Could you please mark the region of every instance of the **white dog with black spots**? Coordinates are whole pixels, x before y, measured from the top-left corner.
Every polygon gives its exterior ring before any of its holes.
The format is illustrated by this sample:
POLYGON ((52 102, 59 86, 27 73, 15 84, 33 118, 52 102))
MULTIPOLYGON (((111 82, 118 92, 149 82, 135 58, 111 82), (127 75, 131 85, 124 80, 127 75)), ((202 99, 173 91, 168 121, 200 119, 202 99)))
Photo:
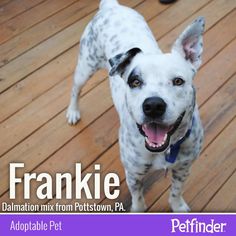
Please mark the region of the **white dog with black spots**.
POLYGON ((136 212, 145 211, 146 207, 143 192, 143 179, 149 171, 163 168, 172 170, 172 183, 169 201, 172 210, 176 212, 183 212, 191 210, 182 197, 183 185, 189 174, 190 167, 199 154, 201 149, 203 138, 203 131, 197 106, 195 102, 195 89, 193 85, 193 80, 201 63, 201 57, 203 49, 202 36, 204 29, 204 18, 200 17, 187 27, 174 43, 170 53, 162 53, 150 29, 142 16, 132 9, 121 5, 115 0, 102 0, 98 12, 87 26, 81 38, 79 58, 75 72, 70 104, 67 113, 67 119, 70 124, 76 124, 80 118, 80 114, 77 102, 82 87, 89 78, 100 68, 106 68, 109 73, 109 78, 113 101, 120 118, 119 140, 121 159, 125 169, 126 179, 132 198, 131 210, 136 212))

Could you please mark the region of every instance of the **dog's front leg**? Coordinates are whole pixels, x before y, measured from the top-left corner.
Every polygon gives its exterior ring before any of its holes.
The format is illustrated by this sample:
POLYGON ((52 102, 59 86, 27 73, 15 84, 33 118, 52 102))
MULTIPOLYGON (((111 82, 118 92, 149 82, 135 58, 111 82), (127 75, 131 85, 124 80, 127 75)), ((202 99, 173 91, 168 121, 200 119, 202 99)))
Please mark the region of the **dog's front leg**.
POLYGON ((177 166, 172 169, 172 182, 170 194, 169 199, 169 203, 171 207, 174 212, 189 212, 190 210, 189 206, 187 204, 183 198, 182 194, 183 188, 183 186, 186 180, 189 175, 189 171, 192 163, 190 162, 186 162, 179 165, 177 166))
POLYGON ((143 194, 143 178, 137 175, 126 170, 126 179, 129 190, 131 194, 132 199, 132 203, 130 211, 133 212, 143 212, 146 210, 146 206, 143 194))

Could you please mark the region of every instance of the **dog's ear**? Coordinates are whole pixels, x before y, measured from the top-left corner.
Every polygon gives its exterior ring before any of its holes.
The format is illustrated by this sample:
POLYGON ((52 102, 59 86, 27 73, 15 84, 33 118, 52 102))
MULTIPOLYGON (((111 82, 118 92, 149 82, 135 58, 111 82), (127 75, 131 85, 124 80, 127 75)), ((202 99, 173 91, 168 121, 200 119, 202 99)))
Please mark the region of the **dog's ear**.
POLYGON ((110 59, 109 58, 109 63, 111 67, 111 69, 109 73, 110 76, 115 76, 113 75, 119 74, 121 77, 125 71, 125 70, 129 64, 130 64, 132 60, 137 54, 141 52, 141 49, 137 48, 133 48, 124 53, 116 55, 116 56, 110 59))
POLYGON ((205 25, 205 21, 204 17, 198 17, 192 24, 188 26, 178 38, 174 44, 172 48, 172 51, 176 51, 182 55, 185 59, 190 61, 196 70, 200 67, 201 63, 201 57, 203 50, 203 42, 202 37, 204 30, 205 25))

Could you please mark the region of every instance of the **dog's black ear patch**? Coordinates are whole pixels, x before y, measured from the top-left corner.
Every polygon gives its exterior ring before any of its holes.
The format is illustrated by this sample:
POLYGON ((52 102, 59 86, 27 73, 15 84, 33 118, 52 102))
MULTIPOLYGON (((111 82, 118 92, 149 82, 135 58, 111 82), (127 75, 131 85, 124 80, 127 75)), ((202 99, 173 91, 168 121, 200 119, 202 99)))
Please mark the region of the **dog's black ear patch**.
POLYGON ((138 53, 142 52, 140 48, 132 48, 125 53, 119 54, 114 57, 110 59, 109 58, 109 63, 111 67, 111 69, 109 73, 110 76, 113 76, 117 74, 121 74, 119 75, 122 76, 126 68, 131 62, 131 61, 138 53))

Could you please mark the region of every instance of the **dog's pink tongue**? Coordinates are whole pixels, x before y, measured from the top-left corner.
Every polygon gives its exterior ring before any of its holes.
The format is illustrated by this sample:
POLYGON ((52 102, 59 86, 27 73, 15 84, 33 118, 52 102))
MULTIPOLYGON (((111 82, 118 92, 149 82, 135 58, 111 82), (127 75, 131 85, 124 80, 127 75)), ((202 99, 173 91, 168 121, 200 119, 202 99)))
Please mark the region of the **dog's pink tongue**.
POLYGON ((153 143, 160 144, 164 141, 164 138, 168 131, 168 127, 160 127, 155 124, 148 124, 143 126, 143 130, 148 138, 149 141, 153 143))

